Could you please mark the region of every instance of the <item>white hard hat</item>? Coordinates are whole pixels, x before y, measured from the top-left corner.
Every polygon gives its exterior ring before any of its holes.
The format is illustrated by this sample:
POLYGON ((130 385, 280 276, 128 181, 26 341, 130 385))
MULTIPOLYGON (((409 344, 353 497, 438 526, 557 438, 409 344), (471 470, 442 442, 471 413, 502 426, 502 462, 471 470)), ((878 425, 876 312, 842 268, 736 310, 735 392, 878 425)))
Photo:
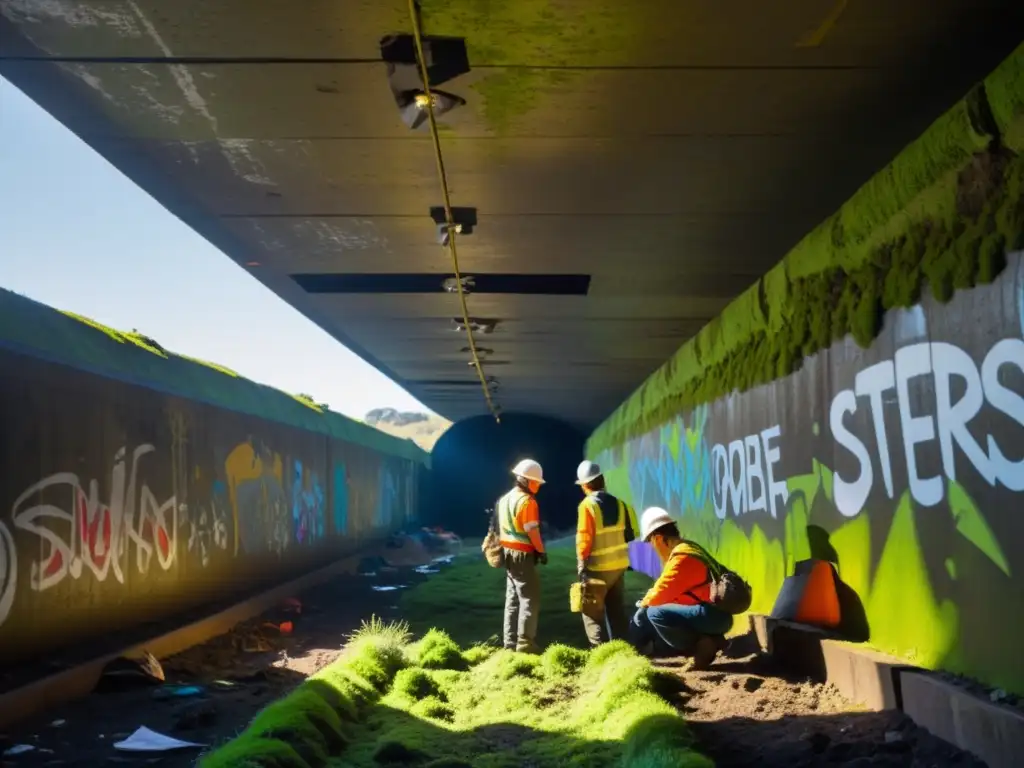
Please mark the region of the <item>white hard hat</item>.
POLYGON ((655 531, 663 526, 673 523, 674 521, 670 514, 664 509, 659 507, 649 507, 642 513, 640 526, 641 530, 641 539, 646 542, 655 531))
POLYGON ((520 478, 528 480, 532 480, 542 484, 544 483, 542 466, 539 463, 531 459, 523 459, 512 469, 512 474, 520 478))
POLYGON ((590 482, 602 475, 602 471, 599 465, 594 462, 585 460, 578 465, 576 485, 582 485, 590 482))

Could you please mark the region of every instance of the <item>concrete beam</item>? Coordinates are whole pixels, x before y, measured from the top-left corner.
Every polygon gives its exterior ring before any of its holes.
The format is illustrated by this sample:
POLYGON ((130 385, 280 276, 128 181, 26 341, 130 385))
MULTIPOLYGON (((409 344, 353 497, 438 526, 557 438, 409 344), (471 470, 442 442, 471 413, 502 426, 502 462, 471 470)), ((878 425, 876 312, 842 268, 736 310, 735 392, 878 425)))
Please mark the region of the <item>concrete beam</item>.
POLYGON ((1021 756, 1024 752, 1024 712, 995 704, 959 686, 926 672, 904 670, 899 673, 903 711, 919 725, 938 737, 976 755, 991 768, 1012 768, 1021 764, 1021 756))

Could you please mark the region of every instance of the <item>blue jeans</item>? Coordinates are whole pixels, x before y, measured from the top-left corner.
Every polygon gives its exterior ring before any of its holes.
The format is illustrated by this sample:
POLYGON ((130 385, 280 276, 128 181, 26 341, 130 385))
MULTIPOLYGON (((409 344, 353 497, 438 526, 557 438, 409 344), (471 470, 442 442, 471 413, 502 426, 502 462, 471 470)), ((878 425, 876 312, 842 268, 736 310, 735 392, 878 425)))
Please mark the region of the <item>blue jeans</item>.
POLYGON ((635 646, 642 647, 653 640, 656 646, 684 653, 689 652, 700 635, 723 635, 731 628, 733 620, 731 615, 711 606, 698 604, 694 605, 668 604, 638 609, 630 623, 631 638, 635 646))

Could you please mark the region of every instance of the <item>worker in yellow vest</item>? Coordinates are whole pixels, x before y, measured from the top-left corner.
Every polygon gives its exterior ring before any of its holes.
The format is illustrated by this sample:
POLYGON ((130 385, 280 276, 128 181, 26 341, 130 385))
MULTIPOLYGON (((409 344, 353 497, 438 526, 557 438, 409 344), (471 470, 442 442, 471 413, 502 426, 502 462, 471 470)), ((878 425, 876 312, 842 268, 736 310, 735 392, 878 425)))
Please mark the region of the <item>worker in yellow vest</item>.
POLYGON ((592 647, 612 639, 625 639, 629 632, 629 623, 624 600, 624 575, 629 566, 628 544, 634 537, 634 512, 629 505, 607 492, 601 468, 595 462, 585 461, 578 466, 576 481, 586 496, 579 506, 576 542, 578 573, 581 579, 601 579, 607 586, 603 605, 582 613, 585 632, 592 647))
POLYGON ((504 648, 527 653, 539 652, 536 640, 540 603, 540 580, 536 568, 537 564, 547 565, 548 559, 540 532, 539 508, 535 496, 544 481, 541 464, 531 459, 523 459, 512 469, 517 484, 497 501, 496 512, 500 541, 504 555, 506 574, 506 594, 503 632, 504 648))

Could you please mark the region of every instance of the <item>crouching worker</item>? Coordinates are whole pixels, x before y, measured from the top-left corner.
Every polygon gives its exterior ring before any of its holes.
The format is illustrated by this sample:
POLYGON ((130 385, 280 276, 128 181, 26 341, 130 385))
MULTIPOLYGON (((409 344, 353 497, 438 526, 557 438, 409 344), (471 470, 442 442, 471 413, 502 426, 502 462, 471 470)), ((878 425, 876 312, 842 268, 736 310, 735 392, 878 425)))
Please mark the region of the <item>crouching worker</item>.
POLYGON ((540 581, 536 564, 547 565, 548 559, 539 529, 540 523, 539 510, 535 495, 544 481, 541 465, 534 460, 526 459, 519 462, 513 470, 516 481, 515 487, 499 499, 496 510, 500 541, 504 556, 506 575, 506 593, 503 632, 505 649, 529 653, 539 652, 536 641, 540 604, 540 581))
POLYGON ((630 627, 633 644, 643 653, 662 655, 678 654, 692 656, 694 670, 707 669, 726 644, 724 636, 734 621, 729 613, 710 604, 712 582, 720 568, 714 559, 699 545, 682 538, 674 521, 665 509, 653 507, 644 511, 640 525, 642 538, 654 547, 662 562, 662 573, 638 605, 630 627))

